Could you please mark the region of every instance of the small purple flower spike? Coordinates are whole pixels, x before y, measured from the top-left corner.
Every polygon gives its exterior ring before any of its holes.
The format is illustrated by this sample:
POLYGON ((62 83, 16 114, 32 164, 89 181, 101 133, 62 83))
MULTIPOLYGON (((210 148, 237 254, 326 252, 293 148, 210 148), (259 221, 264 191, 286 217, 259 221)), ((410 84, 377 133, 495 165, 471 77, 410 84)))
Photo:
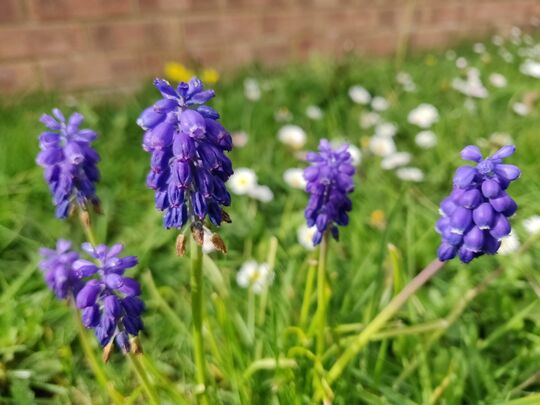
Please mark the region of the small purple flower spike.
POLYGON ((86 277, 97 276, 89 281, 81 288, 76 297, 76 306, 82 310, 82 321, 85 327, 94 329, 97 338, 102 346, 106 346, 113 339, 123 352, 130 352, 130 346, 128 335, 136 336, 144 327, 140 316, 144 310, 144 303, 139 297, 141 290, 138 282, 123 275, 126 269, 133 267, 138 263, 135 256, 118 257, 123 249, 123 245, 117 244, 109 248, 104 245, 99 245, 94 248, 90 243, 84 243, 81 248, 96 260, 95 262, 83 259, 76 260, 73 264, 74 271, 86 277))
POLYGON ((167 229, 172 228, 181 229, 186 223, 199 224, 198 228, 202 230, 202 223, 207 216, 213 224, 220 225, 223 220, 228 218, 221 207, 230 205, 231 198, 224 184, 233 173, 232 164, 224 152, 232 150, 232 140, 230 135, 218 121, 219 115, 214 109, 204 104, 214 97, 214 90, 204 90, 202 82, 194 76, 188 83, 182 82, 175 89, 166 80, 156 79, 154 84, 163 97, 152 106, 144 110, 137 121, 138 125, 145 130, 143 145, 143 149, 151 154, 151 169, 147 177, 146 185, 155 191, 155 207, 164 212, 164 225, 167 229))
POLYGON ((346 196, 354 190, 353 177, 355 170, 347 145, 342 146, 335 151, 328 141, 324 139, 320 141, 319 152, 311 152, 307 154, 307 161, 312 164, 304 170, 304 177, 307 182, 306 190, 310 195, 309 203, 305 210, 305 217, 309 227, 316 225, 317 229, 313 237, 313 243, 316 245, 320 243, 325 232, 330 231, 335 239, 338 239, 339 233, 337 225, 344 226, 348 224, 348 213, 352 207, 352 201, 346 196))
POLYGON ((509 145, 505 146, 488 158, 484 159, 478 147, 470 145, 464 148, 461 153, 461 158, 478 163, 475 167, 463 166, 457 169, 454 178, 454 188, 451 194, 443 200, 440 206, 441 218, 437 221, 436 230, 442 237, 442 242, 438 251, 438 256, 441 261, 451 260, 457 255, 463 263, 467 263, 484 254, 496 254, 501 244, 500 240, 511 232, 511 228, 508 218, 514 214, 518 207, 514 200, 507 194, 506 190, 512 181, 520 177, 520 169, 513 165, 503 163, 503 159, 512 155, 515 151, 515 146, 509 145))
POLYGON ((56 218, 67 218, 74 202, 85 210, 88 202, 98 206, 99 202, 96 193, 94 184, 99 181, 100 175, 97 165, 100 158, 96 151, 91 147, 91 143, 96 137, 96 133, 88 129, 78 129, 85 118, 79 113, 73 113, 67 121, 61 111, 55 108, 53 112, 54 117, 45 113, 40 120, 49 130, 42 133, 39 138, 40 151, 36 159, 37 164, 44 168, 44 176, 49 186, 50 191, 53 196, 53 202, 56 207, 56 218))
POLYGON ((58 299, 66 299, 77 294, 83 285, 80 274, 73 270, 73 263, 79 259, 79 254, 71 249, 72 243, 71 241, 61 239, 57 241, 56 249, 40 248, 39 252, 43 259, 39 264, 40 269, 44 272, 44 276, 48 286, 55 294, 58 299))

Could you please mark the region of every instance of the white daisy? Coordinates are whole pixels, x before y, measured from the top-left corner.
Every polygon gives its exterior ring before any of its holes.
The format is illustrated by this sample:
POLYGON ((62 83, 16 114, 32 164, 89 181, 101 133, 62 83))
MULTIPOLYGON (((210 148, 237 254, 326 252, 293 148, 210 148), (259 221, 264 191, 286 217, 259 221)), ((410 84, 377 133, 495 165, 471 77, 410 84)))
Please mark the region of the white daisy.
POLYGON ((374 126, 378 124, 379 123, 381 119, 379 114, 375 112, 363 112, 360 116, 359 125, 360 123, 361 128, 366 129, 374 126))
POLYGON ((307 183, 303 176, 303 169, 297 168, 290 168, 285 171, 283 175, 283 179, 287 185, 293 188, 304 190, 307 183))
POLYGON ((306 112, 305 112, 307 117, 313 120, 321 120, 324 114, 320 107, 319 107, 315 105, 311 105, 306 108, 306 112))
POLYGON ((415 125, 419 126, 421 128, 427 128, 431 127, 434 123, 438 121, 439 117, 438 111, 436 107, 430 104, 423 103, 408 113, 408 122, 415 125))
POLYGON ((348 152, 350 153, 352 161, 353 166, 357 166, 361 163, 362 157, 362 153, 360 149, 356 146, 351 144, 349 144, 348 148, 348 152))
POLYGON ((479 74, 477 69, 469 69, 467 76, 467 79, 455 78, 452 82, 452 87, 456 90, 469 97, 484 98, 488 97, 488 92, 481 81, 479 74))
POLYGON ((252 288, 254 293, 259 294, 268 286, 273 282, 274 275, 267 263, 260 263, 260 264, 253 260, 249 260, 242 265, 236 277, 237 283, 241 288, 252 288))
POLYGON ((529 235, 535 235, 539 233, 540 233, 540 217, 539 215, 535 215, 528 218, 523 221, 523 225, 526 231, 529 235))
POLYGON ((512 105, 513 112, 514 111, 517 115, 524 116, 525 116, 529 114, 530 113, 530 109, 526 104, 519 102, 517 102, 512 105))
POLYGON ((521 64, 520 69, 521 73, 536 78, 540 78, 540 62, 537 62, 529 59, 527 60, 521 64))
POLYGON ((297 231, 297 236, 299 244, 308 250, 314 250, 315 248, 313 241, 313 237, 316 231, 316 226, 310 227, 309 228, 306 224, 302 224, 297 231))
POLYGON ((283 143, 295 149, 300 149, 305 145, 307 136, 304 130, 300 127, 296 125, 285 125, 279 130, 278 135, 278 139, 283 143))
POLYGON ((244 147, 248 143, 249 137, 249 135, 244 131, 238 131, 231 134, 234 148, 240 148, 244 147))
POLYGON ((485 45, 482 43, 475 43, 473 47, 473 51, 478 54, 482 54, 485 53, 486 49, 485 45))
POLYGON ((247 192, 250 197, 260 201, 264 203, 267 203, 273 200, 274 196, 274 195, 272 191, 268 186, 262 185, 255 185, 255 187, 254 187, 247 192))
POLYGON ((512 231, 509 235, 501 239, 501 245, 498 251, 499 255, 508 255, 515 252, 519 249, 520 245, 520 242, 516 234, 512 231))
POLYGON ((468 60, 463 57, 458 57, 456 60, 456 66, 460 69, 465 69, 468 65, 468 60))
POLYGON ((349 96, 354 103, 365 105, 369 103, 371 99, 371 96, 369 92, 363 87, 359 85, 355 85, 350 88, 348 92, 349 96))
POLYGON ((410 163, 411 159, 411 154, 407 152, 395 152, 395 153, 385 156, 381 162, 381 167, 385 170, 392 170, 398 167, 406 165, 410 163))
POLYGON ((451 50, 446 51, 445 56, 447 60, 455 60, 457 55, 456 56, 456 52, 454 50, 450 49, 451 50))
POLYGON ((502 74, 496 73, 492 73, 489 77, 490 82, 493 86, 498 88, 502 88, 507 86, 507 79, 502 74))
POLYGON ((259 84, 257 80, 252 78, 246 78, 244 81, 244 94, 247 99, 251 101, 256 101, 260 99, 261 97, 261 90, 259 84))
POLYGON ((386 137, 393 137, 396 135, 398 128, 396 124, 387 122, 384 122, 377 124, 375 128, 375 136, 386 137))
POLYGON ((502 37, 499 35, 494 35, 491 40, 494 45, 499 46, 503 45, 504 41, 502 37))
POLYGON ((292 114, 287 107, 282 107, 277 110, 274 114, 274 118, 276 122, 288 122, 292 120, 292 114))
POLYGON ((371 105, 372 109, 379 112, 387 110, 389 107, 389 103, 384 97, 378 96, 374 96, 371 102, 371 105))
POLYGON ((248 168, 236 168, 233 175, 229 178, 228 183, 229 188, 234 194, 241 195, 245 195, 250 193, 257 185, 257 177, 254 171, 248 168))
POLYGON ((497 145, 501 147, 505 145, 513 144, 514 142, 510 134, 506 133, 498 132, 496 132, 491 134, 489 138, 490 142, 497 145))
POLYGON ((403 167, 396 170, 396 174, 401 180, 415 182, 422 182, 424 179, 424 174, 422 170, 418 168, 412 167, 403 167))
POLYGON ((430 130, 426 130, 419 132, 415 137, 415 142, 420 148, 427 149, 433 148, 437 143, 437 138, 434 132, 430 130))
POLYGON ((383 157, 390 155, 396 152, 396 145, 391 137, 377 136, 372 136, 369 141, 369 150, 375 155, 383 157))

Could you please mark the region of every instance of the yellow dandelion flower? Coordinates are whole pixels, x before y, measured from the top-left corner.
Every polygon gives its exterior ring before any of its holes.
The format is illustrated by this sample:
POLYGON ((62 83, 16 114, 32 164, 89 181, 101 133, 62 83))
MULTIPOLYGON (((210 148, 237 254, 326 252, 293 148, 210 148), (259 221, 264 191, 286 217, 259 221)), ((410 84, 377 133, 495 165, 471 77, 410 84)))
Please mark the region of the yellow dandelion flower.
POLYGON ((386 224, 385 216, 384 211, 383 211, 379 209, 372 211, 370 215, 370 223, 373 227, 381 230, 385 228, 386 224))
POLYGON ((194 72, 183 65, 179 63, 175 62, 169 62, 165 64, 164 72, 167 79, 176 82, 186 82, 190 80, 194 76, 194 72))
POLYGON ((206 68, 208 69, 203 69, 200 74, 200 77, 204 84, 213 85, 219 81, 220 75, 218 71, 212 68, 206 68))

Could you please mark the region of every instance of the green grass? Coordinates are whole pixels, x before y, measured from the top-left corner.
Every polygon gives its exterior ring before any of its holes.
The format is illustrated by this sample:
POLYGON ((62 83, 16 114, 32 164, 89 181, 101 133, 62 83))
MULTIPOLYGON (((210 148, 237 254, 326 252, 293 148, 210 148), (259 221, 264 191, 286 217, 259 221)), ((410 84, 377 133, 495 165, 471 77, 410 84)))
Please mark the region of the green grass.
MULTIPOLYGON (((308 263, 317 254, 305 251, 296 241, 296 228, 302 223, 306 194, 286 187, 281 175, 286 168, 304 166, 276 139, 281 124, 275 121, 274 112, 285 106, 308 134, 307 149, 315 149, 320 137, 343 138, 358 146, 373 132, 359 128, 358 116, 366 108, 353 104, 346 93, 351 84, 360 84, 392 103, 382 117, 398 124, 397 148, 413 153, 413 165, 426 172, 424 183, 405 183, 380 167, 380 160, 365 151, 359 170, 349 226, 342 230, 340 243, 331 243, 328 266, 331 283, 327 347, 333 347, 323 364, 328 369, 347 343, 392 297, 394 280, 401 280, 401 287, 433 259, 440 239, 433 229, 439 201, 448 193, 461 148, 497 132, 510 133, 518 151, 511 161, 522 168, 522 177, 511 189, 520 209, 513 223, 522 243, 526 238, 521 220, 540 212, 540 110, 537 106, 526 118, 512 112, 511 104, 531 92, 540 92, 539 81, 519 73, 519 59, 509 65, 500 59, 493 46, 488 45, 489 61, 464 46, 457 51, 479 69, 490 94, 472 113, 464 107, 464 97, 449 86, 458 73, 454 62, 446 59, 443 52, 406 58, 399 69, 410 73, 417 85, 417 93, 404 93, 396 82, 394 61, 347 58, 341 61, 317 60, 272 71, 255 67, 224 79, 216 87, 215 108, 220 111, 225 128, 249 132, 249 145, 230 154, 235 166, 255 169, 261 184, 268 184, 276 195, 272 202, 255 206, 245 197, 235 197, 230 211, 233 222, 219 230, 230 251, 226 256, 214 252, 206 263, 206 287, 207 335, 205 339, 209 366, 211 403, 244 404, 311 403, 313 362, 299 347, 314 349, 314 337, 307 343, 297 328, 308 263), (236 285, 235 274, 245 259, 267 260, 269 253, 275 264, 275 280, 269 291, 267 308, 261 312, 257 297, 255 339, 247 332, 248 293, 236 285), (423 101, 436 105, 442 118, 433 126, 439 144, 432 150, 420 150, 413 141, 418 129, 407 123, 407 113, 423 101), (256 77, 264 89, 261 101, 248 103, 243 96, 243 78, 256 77), (326 113, 321 121, 310 121, 303 112, 309 104, 318 104, 326 113), (495 89, 486 80, 491 72, 503 73, 508 80, 507 88, 495 89), (384 211, 387 225, 383 231, 370 225, 370 215, 375 209, 384 211), (276 237, 277 255, 269 248, 276 237), (388 244, 396 246, 391 256, 388 244)), ((175 257, 175 232, 162 229, 160 215, 153 207, 153 194, 143 186, 149 158, 141 148, 142 132, 134 123, 140 111, 158 97, 150 86, 137 95, 109 101, 65 98, 50 94, 6 98, 0 106, 0 403, 108 403, 85 360, 71 310, 48 291, 37 267, 37 247, 54 245, 56 238, 66 237, 82 243, 84 237, 76 221, 57 221, 41 171, 35 164, 40 114, 56 106, 85 113, 88 125, 100 133, 95 145, 101 156, 102 181, 97 188, 105 214, 95 220, 98 240, 125 243, 127 253, 138 255, 141 263, 129 273, 143 282, 146 328, 141 338, 145 353, 143 362, 164 403, 193 402, 194 371, 190 336, 189 259, 175 257)), ((360 353, 333 387, 336 404, 432 404, 502 404, 540 391, 540 306, 539 243, 533 243, 525 254, 481 258, 466 266, 454 260, 400 310, 384 331, 389 333, 416 326, 413 333, 375 339, 360 353), (471 301, 464 302, 465 294, 500 266, 505 271, 471 301), (441 321, 457 310, 457 318, 449 325, 441 321)), ((105 367, 117 389, 136 403, 147 403, 127 359, 117 352, 105 367)), ((539 403, 537 396, 515 403, 539 403)), ((493 145, 483 146, 485 153, 495 150, 493 145)))

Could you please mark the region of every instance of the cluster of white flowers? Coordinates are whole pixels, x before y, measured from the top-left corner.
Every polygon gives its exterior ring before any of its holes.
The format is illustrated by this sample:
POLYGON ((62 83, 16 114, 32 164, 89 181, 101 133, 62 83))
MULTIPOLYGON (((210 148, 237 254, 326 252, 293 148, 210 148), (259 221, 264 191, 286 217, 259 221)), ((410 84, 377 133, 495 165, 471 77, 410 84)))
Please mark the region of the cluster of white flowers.
POLYGON ((404 91, 409 92, 415 92, 417 88, 410 74, 406 72, 400 71, 396 76, 396 80, 402 87, 404 91))
POLYGON ((274 196, 272 191, 268 186, 260 185, 258 183, 256 174, 252 169, 246 168, 237 168, 234 173, 229 179, 227 184, 229 188, 234 194, 241 195, 246 195, 262 202, 268 202, 272 201, 274 196))
POLYGON ((238 285, 243 288, 250 288, 256 294, 260 294, 266 288, 272 284, 274 278, 274 274, 267 263, 258 263, 252 259, 243 264, 237 274, 236 279, 238 285))
POLYGON ((297 150, 302 148, 306 144, 307 136, 305 132, 300 126, 296 125, 289 124, 282 127, 278 132, 278 137, 279 141, 288 146, 292 148, 297 150))
POLYGON ((366 111, 368 112, 363 112, 360 116, 359 125, 360 123, 361 128, 366 129, 370 128, 380 123, 381 122, 381 118, 379 114, 375 112, 371 111, 366 111))
POLYGON ((488 96, 488 92, 481 80, 479 70, 475 68, 469 68, 467 71, 466 79, 461 78, 457 78, 453 79, 452 83, 452 87, 456 90, 469 97, 481 98, 485 98, 488 96))

